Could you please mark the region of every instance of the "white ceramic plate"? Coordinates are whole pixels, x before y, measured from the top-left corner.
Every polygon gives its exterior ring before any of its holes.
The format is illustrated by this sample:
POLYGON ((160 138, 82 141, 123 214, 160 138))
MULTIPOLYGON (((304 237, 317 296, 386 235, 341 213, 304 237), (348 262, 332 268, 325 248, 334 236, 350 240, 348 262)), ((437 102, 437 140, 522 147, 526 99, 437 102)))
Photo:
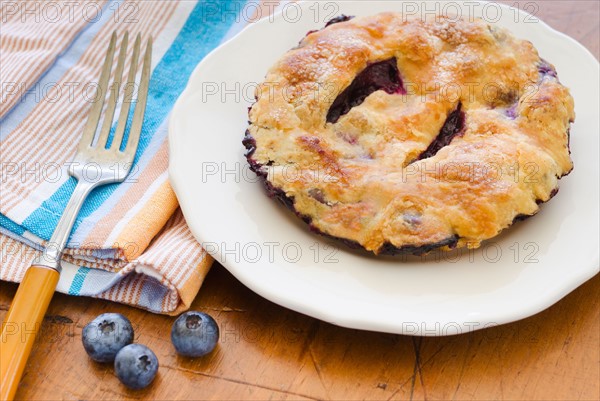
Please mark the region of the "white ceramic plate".
MULTIPOLYGON (((571 146, 575 167, 573 172, 562 180, 560 193, 535 217, 517 224, 477 251, 433 255, 427 258, 375 257, 353 251, 313 234, 289 212, 265 195, 263 187, 246 167, 241 141, 247 125, 247 106, 251 105, 255 84, 262 82, 267 69, 310 30, 321 28, 326 20, 341 13, 360 16, 385 11, 420 12, 425 2, 339 2, 329 1, 290 6, 274 19, 253 24, 205 58, 196 69, 185 91, 175 106, 170 123, 170 169, 171 179, 192 232, 214 257, 248 287, 271 301, 300 312, 338 325, 369 330, 418 335, 443 335, 460 333, 521 319, 547 308, 597 273, 599 269, 599 65, 593 56, 580 44, 527 14, 499 5, 471 7, 475 15, 507 27, 519 37, 532 41, 542 56, 555 65, 562 82, 570 88, 575 99, 577 117, 571 131, 571 146)), ((438 10, 451 14, 459 9, 439 2, 438 10)), ((467 8, 462 8, 462 16, 469 16, 467 8)))

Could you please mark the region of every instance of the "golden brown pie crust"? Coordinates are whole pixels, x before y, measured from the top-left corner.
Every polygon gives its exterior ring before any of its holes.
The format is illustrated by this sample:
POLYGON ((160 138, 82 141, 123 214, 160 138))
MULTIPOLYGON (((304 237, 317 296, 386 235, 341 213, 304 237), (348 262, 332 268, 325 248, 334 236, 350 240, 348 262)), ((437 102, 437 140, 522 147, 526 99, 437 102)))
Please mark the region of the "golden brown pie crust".
POLYGON ((357 244, 374 253, 408 252, 418 254, 438 248, 478 247, 483 240, 492 238, 516 220, 537 213, 540 203, 550 199, 557 191, 559 178, 571 171, 572 165, 568 143, 569 126, 574 119, 574 104, 568 89, 559 82, 553 67, 542 60, 530 42, 516 38, 506 30, 480 20, 454 22, 441 17, 434 21, 408 20, 395 13, 383 13, 332 24, 321 30, 309 34, 270 69, 249 113, 250 125, 244 142, 250 167, 263 177, 270 192, 283 200, 316 231, 357 244), (333 103, 369 65, 394 59, 403 87, 394 93, 384 90, 375 91, 334 121, 328 115, 333 103), (452 113, 463 119, 459 129, 448 144, 430 153, 425 152, 436 141, 452 113))

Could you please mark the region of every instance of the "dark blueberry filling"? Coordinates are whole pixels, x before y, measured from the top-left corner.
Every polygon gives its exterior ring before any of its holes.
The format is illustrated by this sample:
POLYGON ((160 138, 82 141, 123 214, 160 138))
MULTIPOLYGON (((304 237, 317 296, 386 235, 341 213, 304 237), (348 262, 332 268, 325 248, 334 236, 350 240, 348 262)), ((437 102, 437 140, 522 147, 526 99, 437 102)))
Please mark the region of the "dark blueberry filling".
POLYGON ((242 143, 246 149, 247 151, 245 155, 248 157, 248 156, 252 156, 256 149, 256 141, 254 137, 251 134, 249 130, 246 130, 245 135, 242 141, 242 143))
POLYGON ((314 199, 323 204, 328 204, 328 202, 326 199, 325 195, 321 189, 315 188, 313 188, 308 191, 309 196, 310 196, 314 199))
POLYGON ((518 104, 516 102, 514 105, 506 109, 505 112, 506 116, 513 120, 516 119, 517 115, 517 108, 518 104))
POLYGON ((280 188, 274 186, 271 182, 266 179, 266 176, 261 176, 263 179, 263 183, 267 191, 267 195, 271 198, 277 199, 281 203, 288 209, 293 212, 301 219, 307 224, 311 225, 312 220, 309 216, 299 213, 296 209, 294 205, 294 198, 289 196, 280 188))
POLYGON ((534 214, 529 215, 525 214, 519 214, 515 216, 512 223, 513 224, 520 221, 523 221, 533 216, 534 214))
POLYGON ((293 211, 295 211, 293 198, 287 196, 283 190, 279 188, 274 186, 271 182, 265 179, 264 183, 268 196, 272 198, 278 199, 284 206, 293 211))
POLYGON ((558 193, 559 189, 560 188, 556 187, 550 192, 548 200, 544 201, 540 200, 536 200, 536 203, 539 205, 544 203, 548 201, 554 197, 558 193))
MULTIPOLYGON (((333 18, 327 22, 324 28, 337 23, 344 22, 350 20, 354 18, 354 16, 347 16, 342 14, 342 15, 333 18)), ((308 36, 313 33, 320 31, 320 30, 316 29, 318 30, 309 30, 305 36, 308 36)))
MULTIPOLYGON (((244 138, 242 142, 247 151, 245 155, 251 171, 253 171, 257 176, 261 178, 266 189, 267 195, 272 198, 278 199, 284 206, 292 211, 308 224, 312 223, 310 217, 301 214, 297 212, 294 206, 294 201, 292 197, 287 196, 283 190, 274 186, 271 182, 267 180, 267 173, 263 167, 264 165, 255 160, 252 156, 256 149, 256 140, 247 129, 244 138)), ((269 161, 266 165, 271 165, 273 161, 269 161)))
POLYGON ((263 165, 257 162, 252 156, 256 149, 256 142, 255 138, 251 135, 249 130, 247 129, 242 143, 246 149, 245 157, 249 165, 250 170, 262 178, 266 178, 267 174, 262 167, 263 165))
POLYGON ((465 114, 461 109, 463 105, 459 102, 456 109, 449 114, 440 131, 436 138, 432 141, 428 147, 417 159, 418 160, 425 159, 433 156, 442 148, 450 144, 454 137, 460 136, 464 133, 465 119, 465 114))
MULTIPOLYGON (((560 188, 556 187, 550 192, 548 200, 544 201, 537 199, 536 202, 537 205, 541 205, 547 202, 551 199, 558 193, 559 189, 560 188)), ((513 218, 513 223, 525 220, 535 215, 538 211, 534 213, 529 215, 525 214, 519 214, 513 218)))
POLYGON ((557 75, 556 71, 552 65, 545 60, 543 59, 539 59, 541 60, 538 66, 538 70, 541 75, 543 76, 545 75, 549 75, 557 79, 557 75))
POLYGON ((372 93, 378 90, 383 90, 389 94, 406 94, 397 65, 397 59, 394 57, 387 60, 371 64, 358 74, 350 85, 336 97, 326 116, 326 121, 330 123, 336 123, 341 116, 347 114, 354 107, 362 104, 367 97, 372 93))
POLYGON ((438 248, 446 246, 453 248, 457 245, 459 238, 457 235, 455 235, 441 241, 434 243, 416 246, 414 245, 408 245, 397 247, 388 242, 383 245, 379 250, 379 254, 386 255, 413 254, 417 256, 426 254, 438 248))
MULTIPOLYGON (((543 59, 540 59, 540 61, 538 64, 538 71, 540 75, 540 81, 546 76, 550 76, 554 78, 558 79, 557 73, 554 67, 550 63, 543 59)), ((515 119, 517 116, 517 111, 518 99, 511 99, 502 99, 509 103, 515 103, 505 110, 505 115, 511 119, 515 119)), ((514 94, 516 98, 516 93, 514 93, 514 94)))
POLYGON ((331 19, 326 23, 325 27, 338 23, 348 21, 354 18, 354 16, 349 16, 342 14, 341 16, 335 17, 331 19))

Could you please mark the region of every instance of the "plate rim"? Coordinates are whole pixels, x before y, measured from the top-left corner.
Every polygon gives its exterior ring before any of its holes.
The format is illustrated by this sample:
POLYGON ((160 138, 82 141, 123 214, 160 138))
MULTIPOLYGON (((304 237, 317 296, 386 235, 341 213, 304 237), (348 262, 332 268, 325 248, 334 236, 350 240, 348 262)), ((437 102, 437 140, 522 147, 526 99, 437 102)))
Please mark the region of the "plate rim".
MULTIPOLYGON (((282 306, 340 326, 361 329, 403 334, 433 336, 458 334, 466 332, 440 334, 420 329, 414 332, 407 332, 398 328, 396 324, 386 325, 379 320, 368 323, 369 328, 364 328, 364 318, 359 323, 349 314, 332 313, 328 308, 319 308, 309 302, 301 302, 284 298, 270 286, 254 280, 248 275, 234 262, 225 262, 219 259, 218 254, 210 254, 243 284, 254 292, 265 298, 282 306)), ((179 174, 175 148, 172 144, 176 143, 175 120, 184 103, 188 101, 193 92, 194 83, 198 80, 204 65, 209 63, 212 58, 219 53, 225 51, 250 31, 262 29, 272 23, 266 18, 255 23, 251 23, 237 34, 210 52, 195 68, 190 76, 188 84, 174 105, 168 127, 169 151, 169 179, 179 201, 184 215, 191 213, 193 208, 184 194, 186 172, 179 174)), ((576 276, 572 276, 569 283, 564 283, 547 297, 530 299, 526 306, 516 311, 512 310, 508 311, 501 310, 492 316, 481 318, 468 317, 469 322, 477 321, 478 325, 472 330, 478 330, 483 328, 516 321, 533 315, 546 309, 554 304, 600 272, 598 253, 593 263, 599 268, 583 271, 576 276)), ((536 16, 543 33, 554 35, 572 45, 576 46, 579 52, 584 52, 589 61, 595 63, 596 68, 600 70, 600 64, 588 49, 576 40, 565 34, 556 30, 536 16)), ((195 238, 202 244, 204 239, 204 232, 195 229, 193 224, 189 224, 190 229, 195 238)), ((528 16, 528 12, 503 4, 495 3, 504 9, 511 10, 518 10, 521 16, 528 16)), ((281 18, 282 11, 280 10, 271 18, 281 18)), ((304 5, 308 2, 302 1, 299 5, 304 5)), ((478 3, 488 3, 486 0, 478 3)))

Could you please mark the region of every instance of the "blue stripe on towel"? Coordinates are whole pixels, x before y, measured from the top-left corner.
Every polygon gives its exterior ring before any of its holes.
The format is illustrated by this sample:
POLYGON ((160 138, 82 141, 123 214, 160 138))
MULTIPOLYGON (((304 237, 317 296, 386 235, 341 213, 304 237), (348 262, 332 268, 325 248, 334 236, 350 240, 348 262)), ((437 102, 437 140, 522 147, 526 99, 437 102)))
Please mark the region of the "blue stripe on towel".
POLYGON ((83 267, 79 267, 78 271, 77 272, 74 277, 68 292, 69 295, 79 295, 81 289, 88 273, 91 269, 89 268, 83 267))
POLYGON ((25 228, 24 228, 11 220, 2 214, 0 214, 0 227, 2 227, 16 234, 21 235, 26 232, 25 228))

